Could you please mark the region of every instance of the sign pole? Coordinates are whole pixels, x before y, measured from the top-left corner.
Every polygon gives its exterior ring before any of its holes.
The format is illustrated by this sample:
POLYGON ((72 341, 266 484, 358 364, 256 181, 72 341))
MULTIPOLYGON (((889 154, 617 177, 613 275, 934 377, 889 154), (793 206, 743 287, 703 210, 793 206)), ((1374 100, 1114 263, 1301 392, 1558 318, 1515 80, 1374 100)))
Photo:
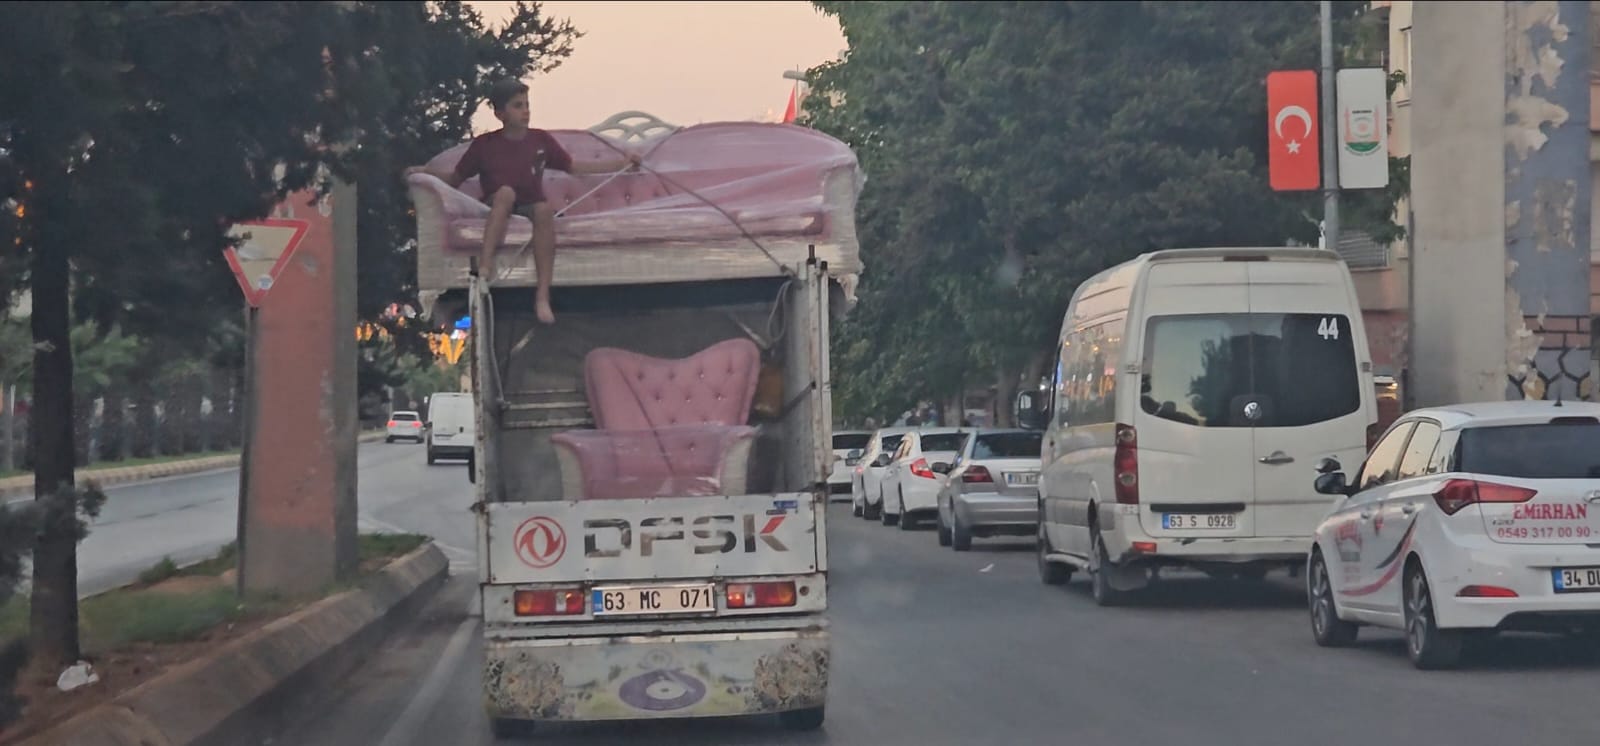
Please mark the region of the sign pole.
POLYGON ((256 356, 257 318, 258 308, 253 304, 247 304, 245 310, 245 351, 241 442, 236 534, 236 595, 243 599, 246 589, 245 541, 247 532, 251 457, 253 438, 256 422, 256 356))
POLYGON ((1322 120, 1322 134, 1324 211, 1324 247, 1337 253, 1340 228, 1339 219, 1339 187, 1337 167, 1337 136, 1338 126, 1335 96, 1335 76, 1332 37, 1332 0, 1320 0, 1322 120))

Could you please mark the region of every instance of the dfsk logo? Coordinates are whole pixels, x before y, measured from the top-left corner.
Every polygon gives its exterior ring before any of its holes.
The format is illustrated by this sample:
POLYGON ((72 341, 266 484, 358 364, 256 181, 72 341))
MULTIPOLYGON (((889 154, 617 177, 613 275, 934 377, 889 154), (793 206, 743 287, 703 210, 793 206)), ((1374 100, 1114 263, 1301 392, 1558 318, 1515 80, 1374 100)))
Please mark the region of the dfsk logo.
POLYGON ((524 521, 517 529, 514 535, 514 546, 518 558, 527 565, 536 569, 548 568, 559 562, 564 555, 566 544, 566 539, 564 531, 559 523, 547 517, 537 516, 524 521))
MULTIPOLYGON (((703 516, 688 520, 682 517, 657 517, 640 520, 638 531, 638 555, 644 557, 653 556, 657 542, 692 541, 693 553, 698 555, 728 553, 741 550, 746 553, 755 553, 762 545, 773 551, 788 552, 788 547, 774 534, 788 516, 761 516, 747 514, 742 516, 728 515, 703 516), (765 520, 758 530, 758 518, 765 520)), ((634 527, 627 519, 593 519, 584 521, 584 549, 586 558, 618 558, 634 548, 634 527)))

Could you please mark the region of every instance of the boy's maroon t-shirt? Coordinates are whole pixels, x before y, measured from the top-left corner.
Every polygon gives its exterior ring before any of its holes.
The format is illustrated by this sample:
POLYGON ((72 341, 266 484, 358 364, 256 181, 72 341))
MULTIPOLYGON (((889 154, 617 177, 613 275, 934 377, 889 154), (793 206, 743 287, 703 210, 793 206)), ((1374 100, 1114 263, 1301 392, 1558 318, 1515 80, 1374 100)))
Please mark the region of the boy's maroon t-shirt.
POLYGON ((519 139, 508 138, 503 129, 476 137, 456 165, 456 174, 464 180, 478 175, 486 203, 503 185, 515 189, 517 205, 545 202, 541 176, 545 168, 569 172, 572 167, 571 155, 545 130, 530 129, 519 139))

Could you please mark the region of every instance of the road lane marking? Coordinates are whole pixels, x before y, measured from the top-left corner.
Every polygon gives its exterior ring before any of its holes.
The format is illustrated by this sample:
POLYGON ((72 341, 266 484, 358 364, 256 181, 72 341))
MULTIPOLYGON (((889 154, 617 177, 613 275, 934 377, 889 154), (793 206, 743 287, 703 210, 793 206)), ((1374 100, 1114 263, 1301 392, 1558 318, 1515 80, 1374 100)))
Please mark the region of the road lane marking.
POLYGON ((450 681, 450 675, 467 648, 479 622, 476 617, 469 617, 457 627, 441 655, 399 717, 394 721, 379 746, 410 746, 426 721, 438 705, 450 681))

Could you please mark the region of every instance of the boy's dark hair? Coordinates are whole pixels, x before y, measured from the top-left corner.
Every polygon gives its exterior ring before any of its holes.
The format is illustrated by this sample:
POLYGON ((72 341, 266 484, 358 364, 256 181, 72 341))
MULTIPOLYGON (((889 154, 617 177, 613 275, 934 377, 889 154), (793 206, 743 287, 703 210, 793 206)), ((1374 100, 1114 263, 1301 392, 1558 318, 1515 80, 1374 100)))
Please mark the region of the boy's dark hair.
POLYGON ((515 78, 509 78, 498 81, 491 87, 488 97, 489 102, 495 111, 499 111, 505 108, 514 96, 527 93, 529 89, 525 83, 515 78))

